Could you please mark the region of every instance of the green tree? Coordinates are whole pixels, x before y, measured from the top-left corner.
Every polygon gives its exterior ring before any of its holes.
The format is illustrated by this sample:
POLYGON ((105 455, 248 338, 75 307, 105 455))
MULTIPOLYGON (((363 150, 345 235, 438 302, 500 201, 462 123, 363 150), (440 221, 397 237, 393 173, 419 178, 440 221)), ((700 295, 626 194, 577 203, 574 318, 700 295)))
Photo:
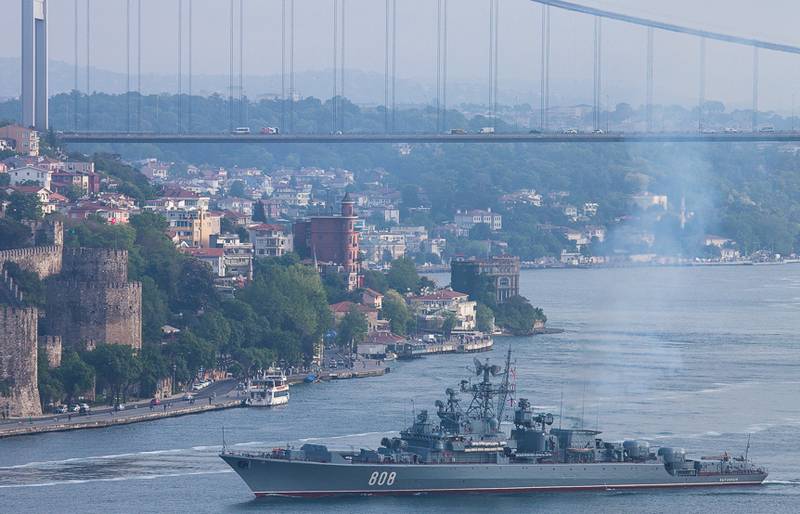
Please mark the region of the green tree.
POLYGON ((198 337, 189 330, 184 330, 179 335, 175 341, 166 345, 165 352, 169 362, 174 366, 175 377, 178 382, 187 382, 193 379, 201 368, 207 369, 213 367, 216 363, 216 353, 213 345, 198 337))
POLYGON ((10 204, 7 210, 8 216, 15 220, 36 220, 41 219, 42 215, 41 209, 37 195, 32 193, 22 193, 18 191, 13 191, 9 198, 10 204))
POLYGON ((413 260, 406 258, 400 258, 391 262, 391 267, 386 276, 388 286, 396 291, 405 292, 409 291, 416 292, 419 290, 419 277, 413 260))
POLYGON ((351 345, 354 347, 365 340, 368 330, 368 323, 366 317, 359 311, 357 306, 354 304, 340 322, 338 327, 337 342, 340 346, 345 347, 351 345))
POLYGON ((496 311, 496 320, 497 324, 510 332, 514 335, 525 335, 529 334, 533 331, 534 323, 539 320, 546 321, 546 317, 541 309, 533 307, 527 299, 521 296, 515 296, 508 299, 503 303, 497 306, 496 311))
POLYGON ((480 332, 491 333, 494 328, 494 313, 489 307, 482 303, 477 303, 476 322, 476 327, 480 332))
POLYGON ((228 191, 228 195, 234 197, 240 198, 244 197, 246 193, 245 186, 244 182, 240 180, 236 180, 231 183, 228 191))
POLYGON ((390 327, 392 332, 399 335, 407 335, 413 327, 413 316, 408 307, 403 297, 396 290, 388 290, 383 298, 381 311, 383 318, 390 320, 390 327))
POLYGON ((455 313, 450 311, 446 311, 444 317, 441 330, 444 337, 449 339, 456 325, 457 321, 455 313))
POLYGON ((12 219, 6 218, 0 218, 0 250, 16 248, 26 246, 31 237, 31 231, 29 227, 12 219))
POLYGON ((386 276, 383 272, 374 270, 363 270, 364 286, 379 292, 384 293, 389 289, 389 287, 386 276))
POLYGON ((61 384, 66 395, 66 400, 71 403, 81 395, 89 390, 94 384, 95 374, 94 369, 81 359, 80 355, 77 352, 71 351, 63 355, 61 365, 54 373, 61 384))
POLYGON ((481 241, 491 239, 493 234, 489 224, 485 223, 477 223, 470 229, 469 234, 469 239, 472 240, 481 241))
POLYGON ((167 360, 161 351, 160 347, 152 344, 145 344, 142 348, 140 356, 140 373, 138 379, 140 390, 139 388, 140 397, 150 397, 154 396, 160 380, 169 376, 171 371, 167 360))
POLYGON ((108 392, 107 399, 110 405, 127 401, 127 396, 130 389, 141 377, 141 364, 132 347, 125 345, 101 344, 86 355, 87 361, 91 364, 95 371, 97 379, 97 389, 108 392))
POLYGON ((264 205, 262 201, 259 201, 254 204, 252 219, 253 222, 257 222, 266 223, 267 219, 266 213, 264 205))
POLYGON ((47 406, 58 402, 64 397, 64 388, 58 376, 57 371, 50 369, 46 353, 44 349, 39 347, 37 361, 37 378, 40 401, 43 406, 47 406))

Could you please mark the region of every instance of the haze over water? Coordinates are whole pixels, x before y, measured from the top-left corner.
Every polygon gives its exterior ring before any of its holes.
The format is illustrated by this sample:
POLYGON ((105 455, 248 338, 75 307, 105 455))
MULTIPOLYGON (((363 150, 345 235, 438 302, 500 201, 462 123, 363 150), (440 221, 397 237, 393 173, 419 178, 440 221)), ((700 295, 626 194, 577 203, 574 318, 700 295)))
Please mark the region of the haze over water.
MULTIPOLYGON (((768 483, 762 487, 677 491, 611 491, 598 493, 333 499, 323 501, 255 500, 242 481, 218 459, 223 424, 229 445, 263 447, 317 441, 341 447, 378 446, 380 438, 409 424, 412 406, 434 410, 433 402, 465 376, 473 355, 438 356, 397 364, 390 374, 380 378, 293 387, 289 406, 273 410, 239 409, 112 428, 0 440, 0 512, 196 512, 279 511, 366 512, 530 511, 571 512, 590 508, 595 512, 796 512, 800 501, 800 372, 800 265, 733 267, 523 271, 521 293, 546 310, 550 325, 567 329, 565 334, 527 338, 497 338, 495 351, 477 356, 500 360, 510 343, 516 360, 518 397, 528 397, 536 407, 558 414, 563 390, 564 426, 600 427, 606 439, 642 438, 656 445, 684 447, 695 457, 727 451, 735 456, 744 452, 748 432, 752 434, 750 457, 769 469, 768 483)), ((449 277, 437 274, 436 279, 446 284, 449 277)))

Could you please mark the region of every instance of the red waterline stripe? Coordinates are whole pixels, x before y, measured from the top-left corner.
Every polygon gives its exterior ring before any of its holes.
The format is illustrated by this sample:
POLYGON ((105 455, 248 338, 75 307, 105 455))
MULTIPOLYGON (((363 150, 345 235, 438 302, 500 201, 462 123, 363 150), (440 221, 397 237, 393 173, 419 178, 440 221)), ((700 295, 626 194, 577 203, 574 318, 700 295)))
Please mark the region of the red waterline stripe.
POLYGON ((508 493, 549 492, 590 491, 621 489, 677 488, 686 487, 752 486, 763 484, 759 481, 748 481, 744 482, 712 482, 690 483, 644 484, 569 486, 552 486, 505 488, 426 489, 378 490, 310 491, 258 492, 254 493, 256 497, 283 496, 313 498, 343 495, 397 495, 439 493, 443 494, 480 492, 485 493, 508 493))

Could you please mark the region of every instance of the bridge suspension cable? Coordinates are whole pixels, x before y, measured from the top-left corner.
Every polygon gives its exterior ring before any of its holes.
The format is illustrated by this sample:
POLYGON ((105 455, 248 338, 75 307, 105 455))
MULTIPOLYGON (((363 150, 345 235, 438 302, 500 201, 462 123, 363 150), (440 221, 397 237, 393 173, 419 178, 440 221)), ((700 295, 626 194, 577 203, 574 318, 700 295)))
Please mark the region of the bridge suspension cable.
POLYGON ((182 69, 183 59, 182 50, 183 36, 182 32, 183 24, 183 0, 177 0, 178 3, 177 24, 177 89, 178 117, 178 132, 183 133, 182 117, 183 113, 182 105, 183 101, 182 96, 183 91, 182 86, 183 71, 182 69))
POLYGON ((90 65, 91 35, 91 17, 90 0, 86 0, 86 90, 87 94, 86 105, 86 124, 87 130, 91 130, 91 69, 90 65))
POLYGON ((239 21, 238 25, 239 35, 239 74, 238 78, 239 110, 239 126, 246 126, 246 107, 244 93, 244 0, 239 0, 239 21))
POLYGON ((280 132, 283 133, 286 131, 286 50, 286 0, 282 0, 281 3, 281 119, 280 132))
POLYGON ((78 27, 79 15, 79 9, 78 0, 73 0, 74 14, 74 65, 73 110, 73 128, 76 132, 78 129, 78 115, 80 94, 79 93, 79 31, 78 27))
POLYGON ((699 47, 700 51, 699 60, 699 89, 698 112, 698 130, 703 131, 704 116, 706 89, 706 39, 701 37, 699 40, 699 47))
POLYGON ((593 76, 594 80, 593 89, 593 128, 596 132, 600 129, 601 121, 602 70, 602 19, 599 17, 595 17, 594 22, 594 72, 593 76))
POLYGON ((193 119, 192 102, 193 86, 192 82, 193 78, 193 18, 192 1, 189 0, 188 5, 188 46, 188 75, 187 79, 188 83, 188 94, 187 101, 188 105, 187 122, 189 132, 192 132, 193 128, 193 119))
POLYGON ((125 20, 126 26, 125 30, 126 36, 126 87, 125 91, 126 103, 126 131, 131 132, 131 22, 130 18, 131 12, 131 0, 126 0, 126 5, 125 20))
POLYGON ((137 131, 142 131, 142 48, 142 0, 137 0, 137 131))
POLYGON ((234 36, 234 23, 235 9, 234 0, 230 0, 229 27, 229 93, 228 97, 229 123, 229 131, 232 132, 234 127, 234 108, 233 104, 234 100, 233 93, 234 95, 234 36))
POLYGON ((752 99, 752 129, 754 132, 758 130, 758 100, 759 78, 759 47, 753 46, 753 67, 752 74, 753 72, 752 99))
POLYGON ((549 114, 549 77, 550 55, 550 6, 543 3, 542 8, 541 50, 541 97, 540 101, 541 121, 540 125, 542 131, 548 130, 549 114))
POLYGON ((654 86, 654 30, 651 26, 647 28, 646 70, 646 130, 650 133, 653 129, 653 108, 654 86))

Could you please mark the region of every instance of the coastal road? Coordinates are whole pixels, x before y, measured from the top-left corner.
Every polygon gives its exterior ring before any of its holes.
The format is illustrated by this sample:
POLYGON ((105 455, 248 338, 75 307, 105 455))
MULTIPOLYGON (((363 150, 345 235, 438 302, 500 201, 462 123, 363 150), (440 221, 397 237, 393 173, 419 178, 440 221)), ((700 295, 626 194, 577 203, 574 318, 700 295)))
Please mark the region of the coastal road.
MULTIPOLYGON (((74 412, 71 416, 67 414, 48 414, 41 416, 29 418, 14 418, 0 421, 0 433, 5 429, 10 429, 24 426, 28 427, 45 426, 51 424, 76 423, 86 423, 124 417, 139 414, 150 413, 150 398, 125 404, 125 409, 115 412, 111 406, 99 407, 93 407, 90 414, 82 415, 74 412)), ((209 398, 215 395, 213 402, 232 399, 236 397, 236 380, 221 380, 213 383, 199 392, 191 392, 195 399, 195 404, 209 402, 209 398)), ((184 392, 162 401, 162 405, 154 406, 153 410, 160 410, 168 412, 172 409, 189 406, 189 402, 182 399, 185 394, 184 392)))

